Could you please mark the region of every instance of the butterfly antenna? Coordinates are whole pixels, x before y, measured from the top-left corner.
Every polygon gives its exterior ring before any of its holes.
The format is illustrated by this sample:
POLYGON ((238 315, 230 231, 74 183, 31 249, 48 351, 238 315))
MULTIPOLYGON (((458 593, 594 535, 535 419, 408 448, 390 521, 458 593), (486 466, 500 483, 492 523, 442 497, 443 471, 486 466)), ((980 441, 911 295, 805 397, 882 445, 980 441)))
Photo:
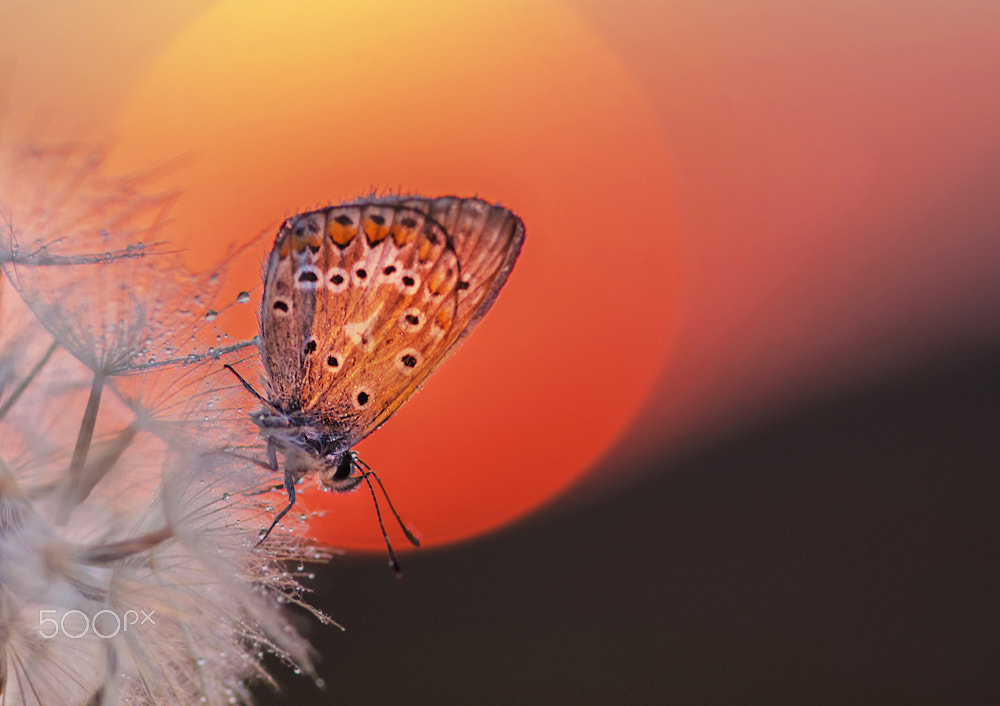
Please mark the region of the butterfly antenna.
POLYGON ((374 477, 380 488, 386 501, 393 513, 406 537, 415 546, 419 548, 420 544, 419 540, 406 525, 399 514, 395 509, 380 478, 371 467, 360 458, 355 458, 355 461, 365 469, 364 476, 370 475, 374 477))
POLYGON ((373 499, 378 520, 388 552, 390 559, 390 564, 396 573, 397 578, 402 578, 402 571, 397 558, 393 550, 385 529, 376 495, 372 485, 368 477, 369 473, 362 473, 361 478, 365 480, 373 499))
POLYGON ((261 533, 260 538, 256 546, 260 546, 267 538, 283 517, 291 510, 295 503, 296 498, 295 485, 295 477, 290 471, 286 470, 284 477, 284 486, 289 500, 288 504, 275 518, 269 528, 261 533))

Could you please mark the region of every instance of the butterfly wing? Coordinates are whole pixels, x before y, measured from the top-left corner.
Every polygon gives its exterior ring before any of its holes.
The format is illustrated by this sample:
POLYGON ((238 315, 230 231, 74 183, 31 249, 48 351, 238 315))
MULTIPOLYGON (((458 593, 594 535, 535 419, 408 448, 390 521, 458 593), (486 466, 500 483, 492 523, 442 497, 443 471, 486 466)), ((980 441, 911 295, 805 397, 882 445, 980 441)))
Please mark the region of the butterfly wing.
POLYGON ((447 357, 488 311, 513 267, 524 238, 524 224, 511 212, 478 199, 387 197, 349 203, 296 216, 281 227, 268 263, 260 318, 263 360, 268 374, 270 399, 288 411, 300 411, 344 432, 353 445, 390 417, 447 357))

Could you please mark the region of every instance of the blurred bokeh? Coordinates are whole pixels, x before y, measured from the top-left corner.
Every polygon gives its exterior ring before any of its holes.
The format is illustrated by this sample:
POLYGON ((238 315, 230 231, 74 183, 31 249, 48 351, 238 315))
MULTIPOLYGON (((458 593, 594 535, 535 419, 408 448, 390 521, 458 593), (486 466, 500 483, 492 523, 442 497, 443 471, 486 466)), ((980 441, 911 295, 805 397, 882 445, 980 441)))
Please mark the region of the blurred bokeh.
MULTIPOLYGON (((176 236, 197 259, 261 233, 260 257, 275 226, 294 211, 376 189, 478 192, 522 212, 529 243, 509 285, 479 331, 406 408, 360 449, 388 481, 395 501, 433 546, 403 555, 407 578, 397 584, 380 555, 352 553, 317 574, 317 598, 348 632, 315 632, 327 693, 288 673, 286 682, 302 702, 419 703, 992 703, 1000 697, 992 667, 999 653, 1000 525, 997 521, 1000 313, 1000 11, 984 0, 907 2, 622 0, 282 3, 192 0, 137 5, 119 0, 37 3, 6 0, 0 30, 2 139, 112 139, 120 170, 168 164, 163 180, 185 191, 176 213, 176 236)), ((370 508, 360 494, 332 503, 319 535, 353 548, 378 548, 370 508)), ((232 285, 234 294, 260 275, 252 261, 232 285)))

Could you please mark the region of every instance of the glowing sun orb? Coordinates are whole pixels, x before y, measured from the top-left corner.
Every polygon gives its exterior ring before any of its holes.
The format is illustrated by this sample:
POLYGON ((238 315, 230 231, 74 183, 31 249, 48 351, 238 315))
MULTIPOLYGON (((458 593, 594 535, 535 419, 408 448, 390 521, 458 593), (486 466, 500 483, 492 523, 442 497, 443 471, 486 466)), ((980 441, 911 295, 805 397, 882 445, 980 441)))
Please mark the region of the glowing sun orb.
MULTIPOLYGON (((130 167, 185 153, 194 158, 174 175, 185 194, 175 212, 175 237, 199 259, 218 257, 228 244, 263 232, 258 254, 263 260, 279 223, 286 216, 374 191, 482 197, 514 209, 526 223, 527 239, 520 260, 493 309, 459 351, 395 417, 356 449, 380 473, 396 506, 429 546, 458 541, 504 525, 538 508, 575 482, 618 437, 639 408, 664 361, 676 263, 668 154, 660 127, 641 91, 588 24, 553 0, 428 1, 368 0, 354 2, 226 0, 211 7, 178 35, 141 81, 119 118, 116 163, 130 167)), ((385 551, 367 490, 337 497, 306 489, 297 510, 324 511, 308 521, 311 535, 337 546, 385 551)), ((261 289, 256 262, 229 275, 237 289, 261 289)), ((387 525, 398 549, 406 543, 387 515, 387 525)), ((245 328, 234 335, 252 335, 254 323, 248 315, 245 328)), ((284 523, 297 526, 296 511, 284 523)))

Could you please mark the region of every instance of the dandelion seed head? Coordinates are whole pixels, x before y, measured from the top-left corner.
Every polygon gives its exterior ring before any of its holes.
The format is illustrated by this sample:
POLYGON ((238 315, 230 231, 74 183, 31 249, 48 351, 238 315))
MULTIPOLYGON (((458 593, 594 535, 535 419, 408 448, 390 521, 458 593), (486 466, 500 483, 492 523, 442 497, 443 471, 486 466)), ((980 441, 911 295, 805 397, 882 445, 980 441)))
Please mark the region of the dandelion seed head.
POLYGON ((305 605, 301 573, 283 570, 285 562, 327 560, 329 555, 287 531, 258 546, 257 530, 267 523, 260 487, 269 479, 259 468, 224 453, 255 434, 241 411, 237 388, 219 361, 241 362, 253 353, 244 346, 228 344, 214 327, 224 312, 215 302, 222 275, 187 272, 176 257, 156 245, 172 196, 143 194, 136 179, 110 179, 101 172, 103 153, 70 147, 50 147, 18 152, 21 176, 36 187, 7 198, 7 228, 1 239, 0 324, 0 673, 3 704, 142 704, 249 703, 251 681, 271 679, 260 662, 269 653, 312 675, 311 649, 288 622, 282 606, 305 605))
POLYGON ((211 307, 222 286, 228 261, 239 247, 204 272, 195 272, 185 265, 180 253, 170 248, 165 230, 170 224, 170 212, 179 195, 175 190, 145 191, 143 174, 110 178, 103 173, 104 151, 70 146, 51 146, 37 149, 18 149, 1 160, 8 166, 6 179, 0 173, 0 194, 15 193, 2 207, 6 222, 0 240, 0 263, 9 279, 41 323, 59 343, 91 369, 106 375, 118 375, 171 361, 183 349, 196 354, 203 352, 209 338, 224 338, 219 331, 209 326, 220 314, 211 307))

